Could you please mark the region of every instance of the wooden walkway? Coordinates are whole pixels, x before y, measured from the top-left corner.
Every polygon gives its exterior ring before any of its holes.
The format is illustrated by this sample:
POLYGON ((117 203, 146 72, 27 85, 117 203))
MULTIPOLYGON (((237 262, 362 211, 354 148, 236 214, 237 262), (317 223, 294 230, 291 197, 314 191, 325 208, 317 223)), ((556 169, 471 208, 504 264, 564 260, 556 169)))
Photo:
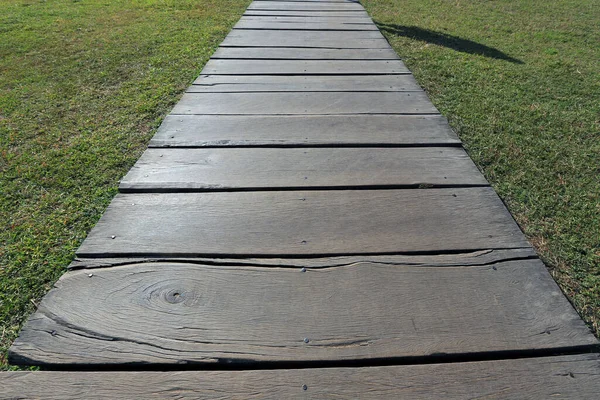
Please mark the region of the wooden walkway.
POLYGON ((120 183, 120 192, 77 252, 77 258, 42 302, 9 351, 12 364, 39 365, 53 371, 0 373, 0 398, 377 398, 595 398, 600 391, 600 363, 595 339, 537 257, 506 208, 461 147, 460 142, 358 2, 341 0, 260 1, 254 2, 159 129, 146 152, 120 183))

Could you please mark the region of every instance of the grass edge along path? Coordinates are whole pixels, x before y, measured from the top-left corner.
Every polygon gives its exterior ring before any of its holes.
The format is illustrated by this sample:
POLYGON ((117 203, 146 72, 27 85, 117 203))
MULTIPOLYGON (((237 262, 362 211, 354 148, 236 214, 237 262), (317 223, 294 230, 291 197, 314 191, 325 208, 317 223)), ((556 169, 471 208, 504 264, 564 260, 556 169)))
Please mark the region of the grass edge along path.
POLYGON ((191 83, 250 2, 246 0, 138 0, 122 2, 55 0, 42 1, 22 0, 0 0, 0 351, 0 369, 11 369, 6 363, 6 352, 22 324, 72 259, 75 251, 116 193, 118 182, 138 158, 161 121, 191 83))
POLYGON ((593 1, 560 0, 544 3, 523 0, 473 1, 469 2, 434 0, 362 0, 365 7, 393 47, 461 138, 470 155, 505 202, 567 296, 597 335, 600 323, 600 49, 600 17, 593 1))

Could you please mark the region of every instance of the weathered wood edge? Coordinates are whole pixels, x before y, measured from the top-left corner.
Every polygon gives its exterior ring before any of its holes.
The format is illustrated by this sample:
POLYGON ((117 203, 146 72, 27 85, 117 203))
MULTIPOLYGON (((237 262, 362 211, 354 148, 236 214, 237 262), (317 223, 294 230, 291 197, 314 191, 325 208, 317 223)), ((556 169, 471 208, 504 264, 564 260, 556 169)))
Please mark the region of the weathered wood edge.
POLYGON ((388 255, 324 257, 312 258, 175 258, 150 257, 128 258, 77 258, 69 264, 68 269, 84 269, 107 268, 117 266, 149 262, 177 262, 210 265, 265 267, 313 268, 329 268, 350 265, 363 262, 403 266, 428 267, 484 266, 507 261, 534 259, 538 257, 532 247, 516 249, 491 249, 465 253, 430 255, 388 255))
POLYGON ((243 371, 187 371, 153 372, 58 372, 35 371, 0 372, 0 397, 26 399, 78 399, 85 398, 108 399, 159 399, 168 398, 187 399, 198 398, 209 399, 236 398, 303 399, 344 398, 377 399, 385 398, 436 399, 491 398, 498 399, 528 398, 537 399, 550 398, 595 399, 600 391, 600 362, 598 353, 551 357, 441 364, 390 366, 363 368, 324 368, 289 370, 243 371))

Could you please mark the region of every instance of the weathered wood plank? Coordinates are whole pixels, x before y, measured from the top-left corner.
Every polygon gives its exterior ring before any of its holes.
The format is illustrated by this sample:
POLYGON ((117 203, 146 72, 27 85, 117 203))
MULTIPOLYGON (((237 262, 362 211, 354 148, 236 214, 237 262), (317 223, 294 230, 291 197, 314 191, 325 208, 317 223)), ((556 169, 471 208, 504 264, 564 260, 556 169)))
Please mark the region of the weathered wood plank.
POLYGON ((279 41, 297 38, 305 38, 308 40, 313 40, 317 43, 321 41, 335 41, 362 40, 366 39, 373 40, 377 39, 386 41, 380 31, 302 31, 298 32, 294 31, 268 30, 257 29, 257 30, 248 29, 244 30, 234 30, 230 32, 222 43, 222 45, 226 45, 231 39, 242 39, 260 42, 276 43, 270 45, 278 45, 279 41))
POLYGON ((67 272, 43 300, 38 310, 30 319, 10 350, 10 361, 19 364, 225 363, 229 364, 268 361, 283 362, 335 361, 369 359, 388 359, 510 351, 592 349, 598 342, 574 310, 539 259, 507 262, 484 267, 420 268, 362 263, 327 269, 271 268, 228 266, 208 266, 180 263, 139 264, 94 270, 91 278, 86 270, 67 272))
POLYGON ((302 11, 280 10, 247 10, 242 16, 275 16, 292 17, 296 16, 309 17, 342 17, 350 19, 351 18, 370 18, 366 11, 302 11))
POLYGON ((80 257, 150 256, 253 255, 337 255, 460 251, 528 247, 528 242, 491 187, 470 188, 404 190, 370 190, 212 193, 118 194, 77 252, 80 257))
POLYGON ((172 110, 172 114, 177 115, 195 114, 201 115, 325 115, 374 114, 437 114, 438 110, 432 105, 425 92, 415 92, 296 92, 292 93, 280 92, 264 93, 260 92, 242 93, 185 93, 172 110))
POLYGON ((357 0, 260 0, 263 2, 269 1, 278 2, 284 2, 288 3, 295 2, 300 2, 304 3, 308 2, 327 3, 361 3, 357 0))
MULTIPOLYGON (((354 60, 340 61, 342 60, 231 60, 213 59, 208 61, 201 74, 235 75, 288 75, 292 74, 303 75, 317 74, 321 75, 336 74, 364 75, 373 74, 410 74, 410 72, 401 60, 372 60, 368 61, 354 60)), ((355 77, 355 81, 360 80, 355 77)))
POLYGON ((327 148, 295 149, 291 148, 245 149, 232 148, 208 149, 148 149, 124 178, 119 187, 122 192, 144 191, 227 190, 279 190, 285 188, 335 188, 397 186, 413 186, 488 185, 486 180, 462 148, 447 147, 443 148, 327 148))
POLYGON ((370 31, 286 31, 252 30, 246 30, 242 31, 235 31, 229 34, 221 44, 220 47, 288 47, 311 48, 333 48, 360 49, 362 48, 373 49, 389 48, 389 44, 383 37, 380 32, 370 31))
POLYGON ((408 398, 416 400, 481 398, 492 399, 539 399, 554 398, 577 399, 594 399, 600 391, 600 362, 597 354, 462 363, 393 366, 364 368, 336 368, 252 371, 190 371, 168 372, 37 372, 25 371, 0 373, 0 396, 4 398, 62 400, 88 398, 103 399, 221 399, 225 398, 298 399, 354 398, 369 400, 408 398))
POLYGON ((72 269, 87 269, 111 267, 136 263, 176 261, 210 265, 233 265, 266 267, 273 266, 277 267, 318 268, 328 268, 340 266, 345 266, 358 263, 367 263, 421 267, 468 266, 485 266, 500 262, 530 259, 538 258, 532 247, 527 248, 505 249, 495 250, 491 249, 460 253, 413 255, 400 254, 388 255, 344 256, 332 257, 292 258, 199 258, 179 258, 175 259, 151 257, 110 258, 76 258, 67 268, 72 269))
POLYGON ((240 146, 296 146, 367 145, 374 146, 397 145, 459 145, 460 141, 442 116, 374 115, 322 116, 228 116, 168 115, 165 119, 150 143, 150 147, 202 147, 206 146, 217 147, 240 146))
POLYGON ((364 9, 360 3, 348 2, 340 3, 300 2, 267 1, 254 1, 248 6, 247 10, 279 10, 316 11, 355 11, 364 12, 364 9))
POLYGON ((355 75, 344 75, 340 76, 332 75, 323 76, 319 75, 293 76, 261 75, 201 75, 187 91, 191 93, 223 92, 315 92, 338 91, 356 92, 365 91, 417 91, 422 90, 412 75, 364 75, 359 77, 355 75))
POLYGON ((266 21, 248 20, 242 19, 234 26, 234 30, 292 30, 296 31, 301 30, 308 31, 312 30, 319 31, 377 31, 378 29, 376 25, 372 24, 350 24, 342 22, 276 22, 266 21))
POLYGON ((349 17, 327 16, 289 16, 285 17, 264 15, 265 16, 258 16, 246 15, 241 17, 240 22, 244 21, 245 22, 288 23, 333 23, 351 26, 360 25, 368 25, 373 26, 375 25, 371 18, 367 16, 348 18, 349 17))
POLYGON ((213 55, 211 59, 270 59, 303 60, 393 60, 399 59, 396 53, 391 48, 377 49, 321 49, 299 48, 281 48, 247 47, 220 47, 213 55))

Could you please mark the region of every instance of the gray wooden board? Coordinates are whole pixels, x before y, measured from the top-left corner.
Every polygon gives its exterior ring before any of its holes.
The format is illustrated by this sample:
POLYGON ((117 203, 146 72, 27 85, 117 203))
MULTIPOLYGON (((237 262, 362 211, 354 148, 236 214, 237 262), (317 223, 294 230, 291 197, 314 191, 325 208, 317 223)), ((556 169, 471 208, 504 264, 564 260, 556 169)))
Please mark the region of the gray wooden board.
POLYGON ((227 36, 223 44, 227 43, 231 39, 247 39, 253 41, 267 41, 270 43, 278 43, 279 40, 293 39, 299 37, 319 43, 321 41, 341 41, 348 40, 377 39, 386 41, 381 32, 377 31, 291 31, 272 29, 274 30, 265 30, 259 29, 255 30, 249 29, 244 30, 232 30, 227 36))
POLYGON ((268 30, 292 30, 296 31, 301 30, 332 31, 377 31, 378 29, 376 25, 372 24, 350 24, 339 22, 299 22, 295 23, 287 22, 275 22, 251 20, 241 20, 235 25, 234 30, 244 30, 248 29, 253 30, 261 29, 268 30))
POLYGON ((216 115, 340 115, 357 114, 435 114, 439 112, 429 100, 425 92, 418 92, 278 92, 264 93, 260 92, 238 93, 185 93, 172 110, 172 114, 177 115, 193 114, 216 115))
POLYGON ((10 350, 9 356, 12 363, 43 364, 221 363, 334 361, 475 354, 504 351, 591 349, 599 344, 538 259, 506 262, 483 267, 464 267, 422 268, 364 263, 326 269, 270 268, 239 266, 211 266, 181 263, 146 263, 94 270, 91 278, 87 270, 73 270, 65 274, 43 300, 38 310, 29 320, 10 350))
POLYGON ((349 19, 354 18, 370 18, 366 11, 302 11, 280 10, 255 10, 246 10, 243 16, 273 16, 292 17, 296 16, 309 17, 344 17, 349 19))
POLYGON ((360 1, 356 0, 261 0, 261 2, 269 1, 273 1, 279 3, 283 2, 288 3, 324 3, 322 4, 329 3, 355 3, 360 4, 360 1))
POLYGON ((79 399, 83 398, 106 399, 219 399, 226 398, 303 399, 343 398, 377 399, 388 398, 433 399, 462 399, 466 398, 511 399, 520 398, 537 399, 550 398, 595 399, 600 387, 598 354, 567 355, 566 356, 463 363, 397 366, 363 368, 337 368, 257 371, 105 372, 74 372, 20 371, 0 373, 0 397, 5 398, 34 399, 79 399))
POLYGON ((254 1, 248 6, 247 10, 279 10, 318 11, 355 11, 364 12, 364 8, 358 3, 349 2, 343 3, 331 3, 309 2, 306 3, 302 2, 291 2, 269 1, 254 1))
POLYGON ((333 255, 462 251, 527 247, 528 243, 512 218, 494 191, 488 187, 472 188, 432 189, 255 192, 124 194, 118 194, 77 252, 79 257, 105 257, 147 255, 173 256, 230 255, 333 255))
MULTIPOLYGON (((370 74, 410 74, 410 72, 401 60, 371 60, 367 61, 357 60, 247 60, 214 60, 209 60, 202 71, 202 74, 235 75, 301 75, 316 74, 320 75, 337 74, 365 75, 370 74)), ((358 82, 361 78, 355 78, 358 82)))
POLYGON ((239 22, 250 23, 248 22, 257 23, 263 22, 266 23, 278 23, 282 24, 289 23, 293 24, 306 23, 321 23, 319 24, 330 23, 344 25, 351 27, 357 27, 361 25, 376 26, 372 20, 372 19, 367 16, 349 19, 346 17, 339 17, 317 16, 313 17, 307 16, 291 16, 287 17, 269 16, 242 16, 239 22))
POLYGON ((173 261, 178 262, 185 262, 210 265, 233 265, 267 267, 271 266, 293 268, 328 268, 340 266, 345 266, 361 262, 377 264, 412 266, 418 267, 471 266, 483 266, 490 265, 500 262, 530 259, 538 258, 532 247, 527 248, 505 249, 491 249, 448 254, 388 255, 342 256, 332 257, 292 258, 254 258, 250 257, 244 258, 197 258, 176 258, 140 257, 118 258, 76 258, 67 268, 72 269, 79 269, 84 268, 89 269, 110 267, 136 263, 173 261))
POLYGON ((381 36, 380 32, 366 31, 350 31, 346 32, 334 31, 329 32, 321 31, 280 31, 258 30, 244 30, 229 34, 221 44, 220 47, 287 47, 310 48, 336 48, 359 49, 363 48, 372 49, 385 49, 390 47, 387 41, 381 36))
POLYGON ((152 147, 199 147, 208 146, 217 147, 240 146, 282 146, 381 145, 459 145, 460 141, 443 116, 435 115, 422 116, 418 115, 356 115, 334 116, 250 116, 168 115, 149 144, 152 147))
POLYGON ((463 149, 454 147, 439 148, 295 148, 241 149, 237 148, 203 149, 148 149, 124 178, 119 187, 121 191, 234 190, 297 188, 320 188, 419 185, 487 185, 487 182, 463 149))
POLYGON ((367 400, 394 399, 412 399, 417 400, 483 398, 488 399, 596 399, 600 390, 600 364, 597 353, 551 357, 461 363, 391 366, 363 368, 340 368, 246 371, 183 371, 161 372, 62 372, 28 371, 0 372, 0 397, 5 398, 61 400, 66 399, 221 399, 225 398, 246 399, 250 398, 273 399, 313 399, 354 398, 367 400))
POLYGON ((253 47, 220 47, 213 55, 210 59, 273 59, 296 60, 394 60, 399 59, 398 55, 390 48, 378 49, 322 49, 298 48, 275 48, 253 47))
POLYGON ((191 93, 222 92, 310 92, 345 91, 349 92, 372 91, 382 92, 387 91, 417 91, 422 90, 412 75, 344 75, 340 76, 332 75, 325 76, 319 75, 291 76, 261 75, 201 75, 187 91, 191 93))

